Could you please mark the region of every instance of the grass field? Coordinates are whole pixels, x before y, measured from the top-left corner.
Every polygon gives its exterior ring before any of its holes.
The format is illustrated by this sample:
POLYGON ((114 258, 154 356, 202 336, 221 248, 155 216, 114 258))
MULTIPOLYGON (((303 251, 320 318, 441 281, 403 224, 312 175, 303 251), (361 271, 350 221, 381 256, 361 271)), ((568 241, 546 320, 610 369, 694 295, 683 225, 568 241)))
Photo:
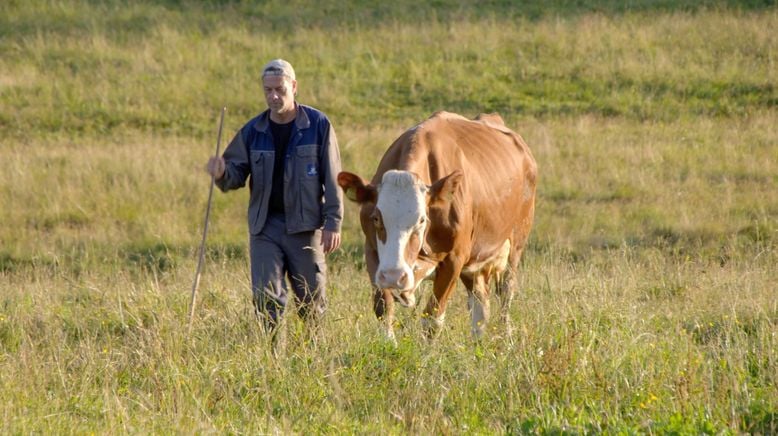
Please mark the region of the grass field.
POLYGON ((494 0, 475 6, 460 1, 412 2, 340 2, 148 1, 11 1, 0 4, 0 328, 0 433, 378 433, 382 434, 601 433, 778 433, 778 40, 778 10, 772 2, 556 1, 541 6, 494 0), (326 111, 337 129, 345 169, 370 176, 384 149, 404 130, 441 108, 471 116, 496 110, 527 140, 538 162, 540 177, 535 227, 521 269, 520 290, 510 315, 516 331, 509 338, 496 322, 482 343, 471 339, 464 291, 455 294, 442 335, 432 344, 422 339, 417 312, 400 313, 397 348, 384 341, 372 312, 355 206, 347 203, 343 248, 330 258, 329 310, 319 342, 307 342, 299 319, 287 317, 289 344, 285 355, 274 359, 252 319, 247 266, 245 209, 248 193, 215 194, 206 263, 192 336, 187 338, 187 313, 209 181, 202 168, 215 145, 219 109, 227 105, 226 139, 264 106, 256 77, 263 62, 280 55, 296 65, 301 101, 326 111))

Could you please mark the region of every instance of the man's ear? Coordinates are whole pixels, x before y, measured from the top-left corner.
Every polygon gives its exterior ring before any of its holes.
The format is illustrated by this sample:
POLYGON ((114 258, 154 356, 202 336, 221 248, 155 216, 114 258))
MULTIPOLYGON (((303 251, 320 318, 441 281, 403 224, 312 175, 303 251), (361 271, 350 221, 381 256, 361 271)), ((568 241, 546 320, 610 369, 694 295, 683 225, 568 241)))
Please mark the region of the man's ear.
POLYGON ((450 174, 432 184, 429 189, 430 203, 431 206, 443 206, 451 203, 455 194, 461 185, 463 178, 463 173, 459 170, 455 170, 450 174))
POLYGON ((377 189, 359 176, 348 172, 340 172, 337 177, 337 183, 343 190, 347 198, 358 203, 363 203, 370 202, 375 203, 377 196, 377 189))

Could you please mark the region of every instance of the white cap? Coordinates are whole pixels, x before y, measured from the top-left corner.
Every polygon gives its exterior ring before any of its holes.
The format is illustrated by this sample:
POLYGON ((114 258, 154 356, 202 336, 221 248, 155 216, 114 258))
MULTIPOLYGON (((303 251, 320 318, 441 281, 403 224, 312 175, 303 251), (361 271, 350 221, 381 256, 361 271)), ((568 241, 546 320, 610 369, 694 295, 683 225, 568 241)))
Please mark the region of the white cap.
POLYGON ((296 80, 294 70, 291 64, 285 60, 281 59, 274 59, 266 64, 263 68, 261 77, 263 78, 267 76, 284 76, 292 80, 296 80))

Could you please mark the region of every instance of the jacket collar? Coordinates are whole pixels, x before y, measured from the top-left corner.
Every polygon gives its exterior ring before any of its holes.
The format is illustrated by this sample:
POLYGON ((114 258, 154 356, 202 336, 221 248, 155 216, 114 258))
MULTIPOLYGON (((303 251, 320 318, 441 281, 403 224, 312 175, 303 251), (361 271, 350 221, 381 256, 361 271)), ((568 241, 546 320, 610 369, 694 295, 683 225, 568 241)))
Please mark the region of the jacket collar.
MULTIPOLYGON (((294 122, 298 130, 309 128, 311 123, 309 118, 305 110, 303 110, 303 106, 295 102, 296 112, 296 116, 294 122)), ((266 132, 269 128, 269 118, 270 110, 268 109, 261 113, 254 124, 255 129, 260 132, 266 132)))

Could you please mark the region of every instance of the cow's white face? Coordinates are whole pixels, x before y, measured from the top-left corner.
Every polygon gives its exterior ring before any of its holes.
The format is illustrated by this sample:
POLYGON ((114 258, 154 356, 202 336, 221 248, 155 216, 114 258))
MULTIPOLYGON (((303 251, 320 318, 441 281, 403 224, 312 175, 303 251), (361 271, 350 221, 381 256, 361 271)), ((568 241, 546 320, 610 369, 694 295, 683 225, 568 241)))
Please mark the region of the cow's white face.
POLYGON ((384 173, 381 183, 377 186, 368 183, 356 174, 345 172, 338 173, 338 183, 348 198, 362 205, 360 216, 363 231, 366 237, 366 248, 371 247, 371 253, 365 252, 373 284, 378 288, 391 291, 396 300, 404 306, 414 306, 416 302, 415 291, 420 281, 436 271, 436 262, 429 257, 420 258, 419 254, 423 251, 429 256, 433 247, 426 246, 425 239, 427 232, 432 226, 428 216, 429 207, 442 211, 448 210, 456 199, 464 174, 457 170, 427 186, 413 173, 407 171, 391 170, 384 173))
POLYGON ((416 300, 414 292, 417 284, 414 278, 414 265, 424 240, 428 223, 427 212, 427 197, 428 187, 422 183, 415 174, 405 171, 392 170, 385 173, 378 191, 376 206, 372 216, 375 232, 379 263, 374 279, 377 286, 386 289, 392 289, 394 295, 400 303, 406 306, 414 306, 416 300))

